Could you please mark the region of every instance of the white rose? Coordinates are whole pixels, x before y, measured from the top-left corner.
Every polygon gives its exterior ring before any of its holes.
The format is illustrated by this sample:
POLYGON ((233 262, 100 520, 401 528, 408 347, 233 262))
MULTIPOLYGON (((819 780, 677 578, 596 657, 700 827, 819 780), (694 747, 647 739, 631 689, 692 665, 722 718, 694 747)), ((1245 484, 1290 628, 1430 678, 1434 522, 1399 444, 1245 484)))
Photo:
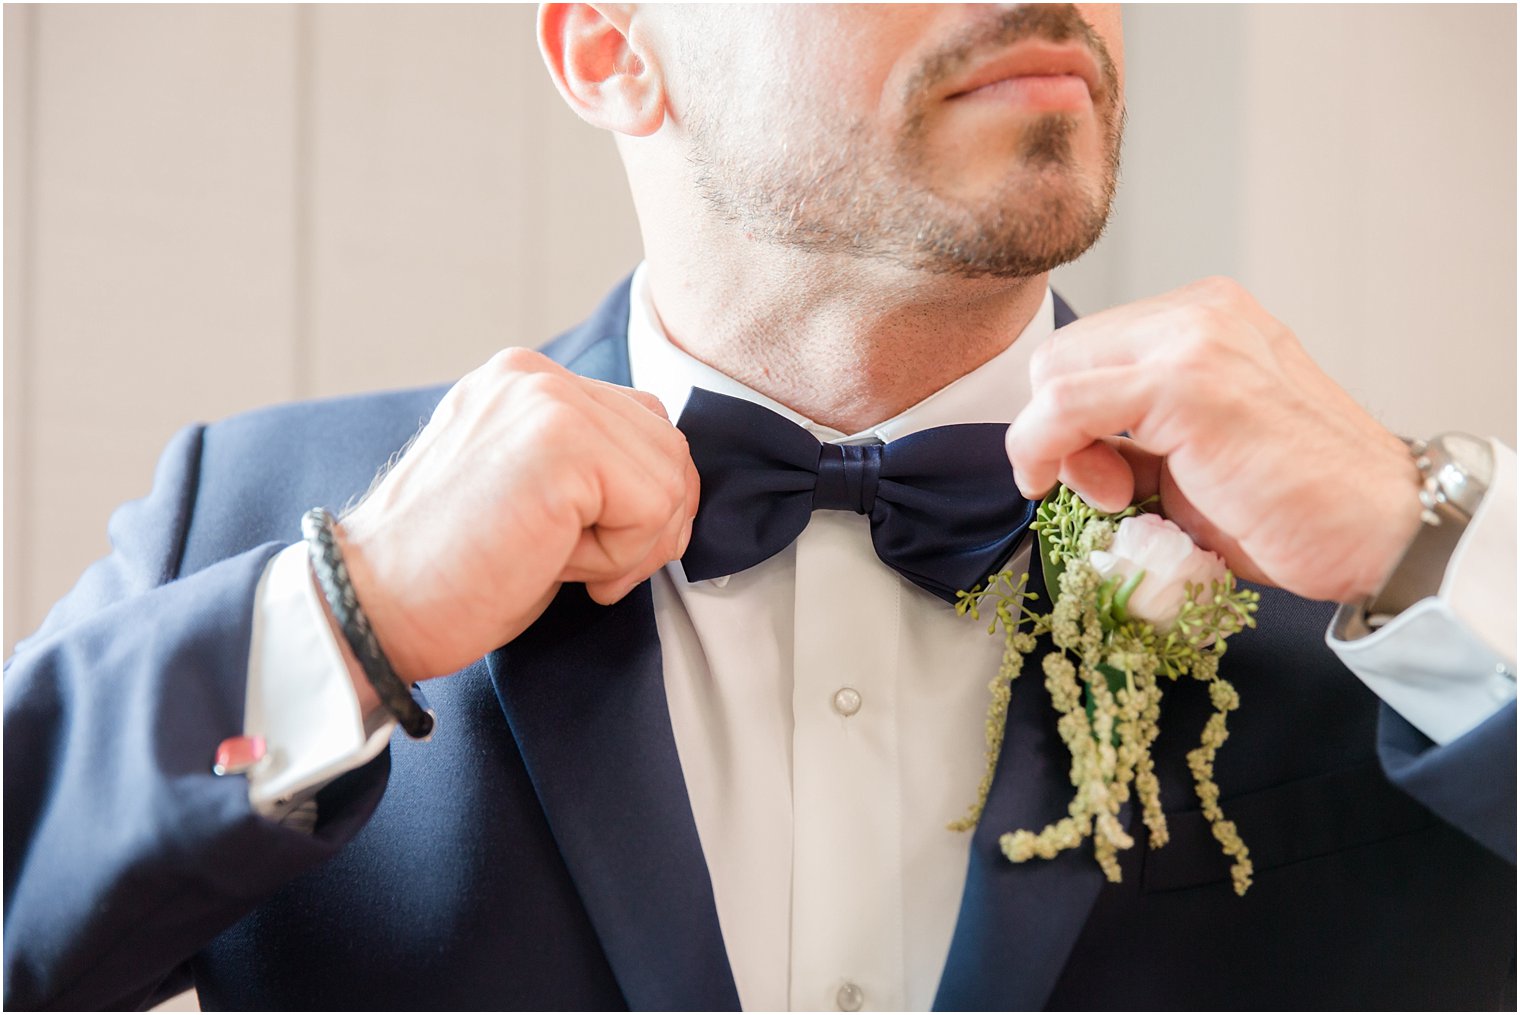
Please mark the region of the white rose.
POLYGON ((1129 598, 1126 609, 1131 617, 1147 621, 1159 632, 1169 631, 1174 625, 1187 597, 1186 586, 1191 583, 1201 585, 1205 593, 1226 576, 1226 566, 1219 556, 1196 545, 1190 537, 1172 522, 1154 514, 1142 514, 1123 519, 1119 524, 1111 546, 1107 551, 1094 551, 1089 559, 1104 579, 1119 576, 1121 585, 1136 573, 1143 571, 1144 576, 1129 598))

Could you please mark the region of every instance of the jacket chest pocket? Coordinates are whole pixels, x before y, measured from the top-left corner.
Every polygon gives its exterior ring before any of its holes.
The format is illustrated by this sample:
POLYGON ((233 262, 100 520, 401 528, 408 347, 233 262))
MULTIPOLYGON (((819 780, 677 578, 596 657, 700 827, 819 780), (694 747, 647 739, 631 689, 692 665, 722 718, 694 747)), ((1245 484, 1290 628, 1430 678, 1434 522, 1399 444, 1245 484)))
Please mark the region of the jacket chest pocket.
MULTIPOLYGON (((1309 777, 1220 801, 1227 820, 1234 821, 1249 850, 1256 873, 1417 831, 1438 822, 1437 818, 1387 781, 1375 763, 1309 777)), ((1146 851, 1141 879, 1143 892, 1173 891, 1229 879, 1229 861, 1222 853, 1210 825, 1198 809, 1166 813, 1170 839, 1163 848, 1146 851)))

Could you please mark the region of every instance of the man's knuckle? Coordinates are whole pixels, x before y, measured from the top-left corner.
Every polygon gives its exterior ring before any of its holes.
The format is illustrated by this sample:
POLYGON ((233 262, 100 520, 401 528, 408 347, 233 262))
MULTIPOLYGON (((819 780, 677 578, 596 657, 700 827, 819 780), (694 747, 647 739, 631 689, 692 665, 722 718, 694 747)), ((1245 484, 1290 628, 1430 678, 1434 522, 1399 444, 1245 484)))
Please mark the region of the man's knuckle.
POLYGON ((1066 416, 1078 407, 1079 393, 1078 385, 1073 379, 1066 377, 1057 377, 1047 382, 1041 391, 1048 411, 1057 418, 1066 416))
POLYGON ((1190 377, 1209 360, 1208 343, 1191 334, 1184 333, 1178 335, 1168 346, 1162 357, 1162 368, 1169 378, 1180 381, 1190 377))
POLYGON ((529 372, 514 375, 511 380, 513 397, 526 399, 538 409, 547 412, 562 410, 570 404, 570 399, 572 384, 559 375, 542 372, 529 372))
POLYGON ((686 501, 687 487, 684 471, 680 470, 673 470, 663 484, 669 514, 680 512, 686 501))
POLYGON ((1176 357, 1205 358, 1224 330, 1225 317, 1221 312, 1206 304, 1192 303, 1176 309, 1171 316, 1169 351, 1176 357))
POLYGON ((1238 281, 1231 277, 1224 275, 1211 275, 1200 280, 1196 285, 1201 294, 1209 298, 1225 303, 1236 302, 1246 295, 1244 288, 1238 281))
POLYGON ((1047 380, 1052 367, 1052 360, 1054 356, 1054 338, 1036 348, 1030 360, 1030 375, 1033 382, 1037 385, 1047 380))
POLYGON ((643 407, 660 416, 666 417, 667 415, 662 402, 653 394, 636 389, 628 389, 633 399, 643 407))
POLYGON ((667 459, 661 458, 658 463, 659 472, 652 487, 662 501, 667 502, 673 497, 684 491, 684 480, 681 470, 672 462, 667 459))
POLYGON ((430 428, 439 428, 446 425, 457 416, 473 391, 473 383, 468 375, 454 384, 445 394, 433 411, 426 425, 430 428))
POLYGON ((491 371, 497 374, 523 372, 541 369, 546 359, 534 350, 524 347, 509 347, 500 350, 491 357, 487 364, 491 371))
POLYGON ((522 346, 510 347, 509 351, 513 363, 518 365, 518 369, 548 370, 557 374, 561 372, 556 363, 537 349, 522 346))
POLYGON ((690 459, 689 446, 684 433, 671 424, 660 428, 658 440, 661 452, 674 463, 681 466, 690 459))
POLYGON ((679 554, 680 532, 667 532, 658 539, 652 556, 661 564, 677 558, 679 554))

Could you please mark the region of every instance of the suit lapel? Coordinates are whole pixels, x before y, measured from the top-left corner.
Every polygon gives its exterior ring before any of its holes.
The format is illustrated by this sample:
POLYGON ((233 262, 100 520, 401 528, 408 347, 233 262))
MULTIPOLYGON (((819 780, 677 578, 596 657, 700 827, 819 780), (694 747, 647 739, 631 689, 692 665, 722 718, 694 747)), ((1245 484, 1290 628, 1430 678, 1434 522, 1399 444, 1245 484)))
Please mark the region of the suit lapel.
POLYGON ((626 279, 607 296, 587 321, 549 342, 540 351, 575 372, 588 377, 625 386, 632 385, 627 345, 627 332, 629 319, 630 279, 626 279))
MULTIPOLYGON (((937 1010, 1033 1010, 1042 1008, 1105 880, 1086 844, 1052 859, 1013 864, 1004 857, 997 842, 1002 834, 1021 828, 1037 830, 1064 816, 1073 792, 1068 776, 1069 754, 1058 733, 1038 661, 1052 645, 1043 637, 1013 684, 1004 742, 983 815, 973 835, 967 879, 955 932, 934 1005, 937 1010)), ((1042 593, 1037 553, 1031 563, 1031 588, 1042 593)))
MULTIPOLYGON (((612 608, 596 606, 579 586, 566 587, 537 624, 487 660, 496 691, 565 860, 630 1008, 667 1010, 736 1009, 739 1004, 670 723, 650 586, 646 583, 612 608)), ((1088 850, 1080 847, 1053 860, 1014 865, 1002 858, 997 837, 1013 828, 1040 827, 1064 814, 1071 793, 1067 757, 1034 661, 1012 690, 1006 737, 984 815, 973 839, 966 889, 935 1007, 943 1009, 1038 1009, 1049 994, 1104 880, 1088 850)), ((586 323, 543 349, 577 373, 625 385, 630 383, 626 343, 629 290, 625 281, 586 323)), ((1056 296, 1056 327, 1076 319, 1068 306, 1056 296)))
POLYGON ((614 607, 598 607, 579 586, 567 586, 538 623, 490 658, 490 671, 499 698, 558 845, 630 1008, 665 1010, 738 1009, 738 1002, 668 714, 650 587, 647 582, 614 607))
MULTIPOLYGON (((1004 858, 998 841, 1002 834, 1018 829, 1040 829, 1064 816, 1073 792, 1069 779, 1069 751, 1059 736, 1038 660, 1054 646, 1043 637, 1012 688, 1004 742, 981 820, 973 834, 967 878, 956 928, 934 1005, 937 1010, 1031 1010, 1043 1008, 1105 880, 1086 843, 1055 858, 1015 864, 1004 858)), ((1041 594, 1041 606, 1048 606, 1037 550, 1030 563, 1030 589, 1041 594)), ((1069 306, 1055 296, 1055 324, 1058 329, 1077 319, 1069 306)))
POLYGON ((1077 320, 1077 315, 1074 311, 1059 294, 1052 292, 1054 312, 1054 328, 1060 329, 1077 320))
MULTIPOLYGON (((646 583, 612 608, 593 603, 579 585, 565 587, 538 623, 487 660, 496 692, 560 849, 628 1004, 635 1010, 731 1010, 740 1007, 670 722, 650 585, 646 583)), ((588 323, 547 346, 544 351, 583 375, 626 385, 630 382, 626 345, 628 286, 617 288, 588 323)))

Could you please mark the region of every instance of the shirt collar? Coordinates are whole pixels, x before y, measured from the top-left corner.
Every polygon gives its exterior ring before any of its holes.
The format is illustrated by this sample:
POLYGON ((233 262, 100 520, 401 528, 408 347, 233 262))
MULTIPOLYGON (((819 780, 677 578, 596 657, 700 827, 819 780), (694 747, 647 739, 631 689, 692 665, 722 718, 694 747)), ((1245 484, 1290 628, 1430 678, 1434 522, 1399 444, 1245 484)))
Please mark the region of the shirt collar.
POLYGON ((1029 363, 1035 349, 1054 332, 1054 300, 1048 287, 1035 316, 1010 346, 985 363, 892 418, 850 435, 817 423, 688 355, 668 339, 654 306, 645 265, 641 264, 632 276, 628 340, 632 386, 653 394, 662 402, 673 421, 678 419, 694 386, 755 402, 802 426, 821 441, 842 443, 887 442, 931 427, 970 422, 1008 423, 1030 400, 1029 363))

